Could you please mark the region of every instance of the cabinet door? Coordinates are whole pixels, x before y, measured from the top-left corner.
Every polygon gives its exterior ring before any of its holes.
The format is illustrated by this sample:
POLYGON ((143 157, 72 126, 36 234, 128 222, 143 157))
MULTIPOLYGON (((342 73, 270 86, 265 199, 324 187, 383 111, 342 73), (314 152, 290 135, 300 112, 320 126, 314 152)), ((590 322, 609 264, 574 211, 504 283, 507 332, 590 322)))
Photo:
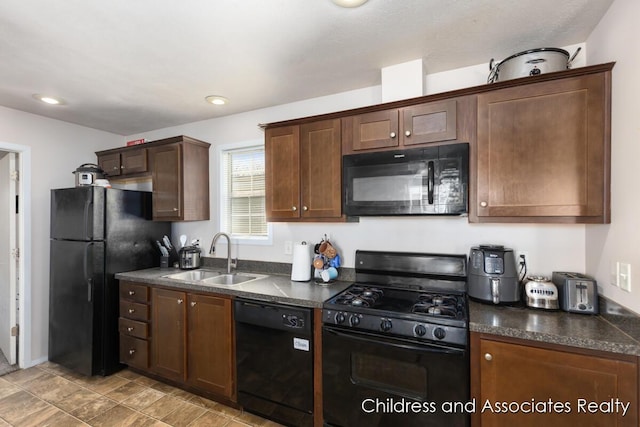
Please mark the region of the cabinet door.
POLYGON ((477 217, 540 217, 575 218, 565 222, 609 222, 608 191, 609 133, 607 129, 608 86, 604 74, 591 75, 504 89, 478 95, 477 166, 477 217))
POLYGON ((300 170, 302 195, 301 202, 302 208, 301 217, 306 218, 337 218, 341 216, 342 169, 341 152, 341 124, 340 119, 317 122, 300 126, 300 170))
POLYGON ((151 338, 152 344, 151 367, 152 371, 165 378, 184 382, 186 369, 185 346, 186 336, 185 332, 186 324, 186 296, 184 292, 152 288, 152 327, 151 338))
POLYGON ((267 129, 265 136, 266 197, 266 214, 267 220, 276 219, 288 219, 300 217, 300 178, 299 174, 300 166, 299 126, 288 126, 279 128, 267 129))
POLYGON ((158 147, 149 150, 153 167, 152 177, 153 181, 153 216, 154 220, 178 220, 182 219, 183 212, 182 199, 182 157, 180 144, 169 144, 158 147))
POLYGON ((442 102, 435 102, 402 109, 403 122, 402 137, 404 146, 440 141, 455 140, 457 136, 456 128, 457 124, 457 104, 456 99, 442 102))
POLYGON ((121 173, 121 164, 120 153, 111 153, 111 154, 98 155, 98 164, 103 171, 107 174, 107 177, 119 176, 121 173))
POLYGON ((636 363, 599 357, 571 353, 481 339, 480 344, 480 396, 476 396, 482 427, 501 426, 543 426, 547 427, 586 426, 594 427, 625 426, 638 426, 638 371, 636 363), (480 411, 487 400, 494 405, 501 402, 532 402, 532 398, 535 402, 569 402, 571 413, 525 413, 518 411, 514 413, 496 413, 491 410, 480 411), (607 402, 617 398, 623 403, 632 402, 626 415, 605 413, 600 410, 594 413, 579 412, 580 398, 590 402, 607 402))
POLYGON ((148 169, 147 164, 147 152, 146 148, 141 148, 133 150, 121 152, 121 164, 122 174, 129 174, 147 172, 148 169))
POLYGON ((352 148, 354 151, 390 147, 397 147, 399 144, 398 110, 392 110, 382 111, 363 114, 353 117, 351 130, 352 134, 352 148))
POLYGON ((189 294, 188 315, 188 372, 187 381, 193 386, 203 390, 212 392, 228 398, 233 395, 233 368, 234 364, 232 348, 233 336, 232 323, 231 302, 230 298, 226 298, 194 294, 189 294))

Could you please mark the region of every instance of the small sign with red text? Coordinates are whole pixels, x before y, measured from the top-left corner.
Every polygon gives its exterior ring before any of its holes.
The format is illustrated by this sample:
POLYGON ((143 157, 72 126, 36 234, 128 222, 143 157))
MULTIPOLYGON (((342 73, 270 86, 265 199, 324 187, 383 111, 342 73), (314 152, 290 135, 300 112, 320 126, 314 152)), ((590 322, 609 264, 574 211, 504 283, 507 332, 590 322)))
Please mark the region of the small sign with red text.
POLYGON ((129 141, 126 142, 126 146, 130 146, 142 144, 146 142, 146 141, 143 137, 142 139, 138 139, 129 141))

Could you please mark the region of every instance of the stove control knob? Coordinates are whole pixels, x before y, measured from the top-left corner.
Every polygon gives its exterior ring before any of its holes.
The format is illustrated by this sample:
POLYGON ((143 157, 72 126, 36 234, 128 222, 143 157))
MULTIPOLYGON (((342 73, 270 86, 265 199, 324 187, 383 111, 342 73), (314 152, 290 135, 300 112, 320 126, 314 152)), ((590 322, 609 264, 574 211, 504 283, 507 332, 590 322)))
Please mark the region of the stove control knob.
POLYGON ((414 327, 414 331, 416 335, 421 337, 425 335, 427 331, 426 327, 423 325, 419 324, 414 327))
POLYGON ((387 319, 382 319, 380 326, 381 330, 385 332, 388 332, 390 329, 391 331, 392 325, 391 320, 387 319))
POLYGON ((445 338, 446 334, 446 331, 442 328, 439 327, 434 329, 433 333, 435 337, 436 338, 441 340, 441 339, 445 338))
POLYGON ((346 319, 344 313, 337 313, 335 316, 335 321, 337 324, 341 324, 345 322, 346 319))
POLYGON ((356 326, 360 324, 360 319, 357 315, 354 315, 350 316, 349 322, 351 326, 356 326))

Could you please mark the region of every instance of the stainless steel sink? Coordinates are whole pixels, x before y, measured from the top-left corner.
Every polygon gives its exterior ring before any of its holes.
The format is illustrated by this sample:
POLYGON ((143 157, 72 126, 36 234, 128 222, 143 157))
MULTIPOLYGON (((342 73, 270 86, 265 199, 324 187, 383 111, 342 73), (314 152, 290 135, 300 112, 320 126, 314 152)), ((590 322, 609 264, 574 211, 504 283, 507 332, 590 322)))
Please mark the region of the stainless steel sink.
POLYGON ((261 279, 268 276, 256 274, 232 273, 234 274, 222 274, 202 280, 202 284, 221 285, 233 285, 250 282, 251 281, 261 279))
POLYGON ((179 280, 194 281, 200 281, 218 276, 220 276, 220 272, 216 271, 195 269, 197 270, 191 270, 178 273, 170 274, 162 277, 179 280))

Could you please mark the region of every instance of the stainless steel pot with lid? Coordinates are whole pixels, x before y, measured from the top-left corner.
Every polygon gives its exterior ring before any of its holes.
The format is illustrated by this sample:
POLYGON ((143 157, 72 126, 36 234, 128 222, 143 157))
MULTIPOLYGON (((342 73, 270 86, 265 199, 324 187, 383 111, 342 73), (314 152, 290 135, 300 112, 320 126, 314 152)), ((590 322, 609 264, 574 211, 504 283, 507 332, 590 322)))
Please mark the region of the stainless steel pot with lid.
POLYGON ((179 251, 179 269, 195 269, 200 267, 200 262, 201 248, 196 245, 182 247, 179 251))
POLYGON ((493 83, 521 77, 533 76, 541 74, 569 69, 573 60, 580 51, 580 46, 570 58, 566 50, 558 48, 541 48, 528 50, 514 54, 499 62, 494 62, 493 57, 489 64, 490 71, 487 83, 493 83))
POLYGON ((75 175, 75 187, 94 185, 96 180, 101 179, 105 179, 106 175, 103 169, 97 165, 92 163, 85 163, 80 166, 73 172, 75 175))

